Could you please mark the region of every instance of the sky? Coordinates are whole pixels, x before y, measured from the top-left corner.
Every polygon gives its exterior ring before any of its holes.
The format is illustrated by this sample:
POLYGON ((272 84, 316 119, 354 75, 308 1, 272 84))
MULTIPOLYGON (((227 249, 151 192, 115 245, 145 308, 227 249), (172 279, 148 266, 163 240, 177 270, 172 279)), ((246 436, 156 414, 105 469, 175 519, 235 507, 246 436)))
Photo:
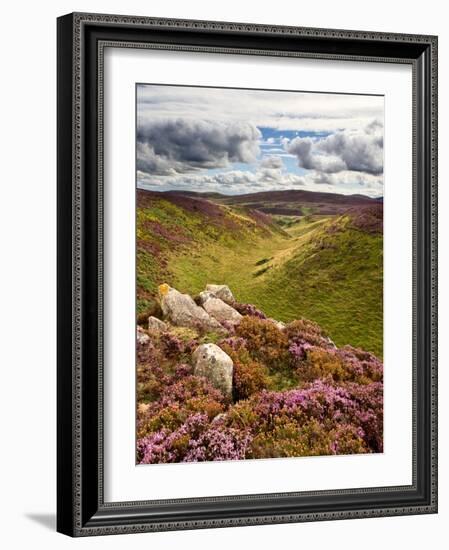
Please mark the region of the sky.
POLYGON ((304 92, 139 84, 137 88, 137 119, 136 142, 138 187, 155 191, 184 190, 203 192, 217 192, 229 195, 274 190, 296 189, 347 194, 361 194, 373 197, 383 196, 383 140, 384 96, 336 94, 304 92))

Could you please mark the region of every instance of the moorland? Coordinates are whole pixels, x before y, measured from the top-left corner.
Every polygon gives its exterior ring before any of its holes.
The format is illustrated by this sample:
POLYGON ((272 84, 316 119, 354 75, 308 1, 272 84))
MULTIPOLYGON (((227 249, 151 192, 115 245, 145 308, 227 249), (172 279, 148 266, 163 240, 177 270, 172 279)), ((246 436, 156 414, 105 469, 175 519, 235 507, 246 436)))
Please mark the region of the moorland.
POLYGON ((140 320, 151 315, 158 303, 157 286, 165 282, 183 292, 196 295, 209 283, 229 285, 238 301, 254 304, 269 316, 284 322, 305 318, 314 321, 330 334, 337 345, 353 344, 382 358, 383 282, 383 199, 373 199, 360 195, 346 195, 300 191, 277 191, 232 196, 186 192, 154 192, 138 189, 137 194, 137 310, 140 320))
POLYGON ((290 457, 383 452, 382 279, 382 199, 292 191, 233 196, 176 192, 162 193, 137 190, 137 436, 136 463, 144 464, 290 457))

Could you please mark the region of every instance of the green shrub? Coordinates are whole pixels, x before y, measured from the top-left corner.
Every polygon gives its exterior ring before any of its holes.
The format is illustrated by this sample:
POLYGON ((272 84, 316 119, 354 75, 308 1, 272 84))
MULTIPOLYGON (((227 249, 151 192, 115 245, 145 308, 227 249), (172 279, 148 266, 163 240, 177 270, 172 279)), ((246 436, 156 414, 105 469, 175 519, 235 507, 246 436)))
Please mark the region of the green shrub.
POLYGON ((268 383, 267 370, 264 366, 256 361, 251 361, 244 363, 238 361, 234 362, 233 380, 234 392, 234 400, 244 399, 261 390, 267 388, 268 383))
POLYGON ((303 381, 311 381, 320 378, 325 378, 329 376, 336 382, 344 381, 350 378, 350 375, 345 368, 343 360, 336 354, 320 348, 312 348, 307 351, 307 359, 298 366, 298 374, 303 381))
POLYGON ((306 456, 314 456, 338 454, 349 454, 366 453, 368 449, 359 430, 352 425, 344 424, 336 428, 330 429, 326 424, 315 419, 311 419, 301 424, 291 420, 286 416, 280 416, 274 419, 272 430, 257 434, 253 440, 247 453, 247 458, 272 458, 306 456))
POLYGON ((242 341, 231 339, 221 341, 220 346, 231 358, 234 364, 233 375, 234 401, 244 399, 257 392, 267 388, 269 383, 268 370, 265 366, 252 358, 242 341))
POLYGON ((285 334, 280 330, 270 321, 261 319, 254 317, 245 316, 236 328, 236 335, 246 340, 246 347, 252 358, 263 363, 269 368, 275 370, 285 369, 289 362, 288 340, 285 334))
POLYGON ((331 378, 335 382, 353 382, 363 385, 382 381, 383 377, 383 365, 374 355, 350 346, 346 346, 337 350, 313 347, 307 350, 305 359, 299 362, 297 366, 297 371, 299 378, 303 381, 310 381, 321 378, 331 378))
POLYGON ((330 441, 329 434, 320 424, 317 420, 313 419, 301 425, 282 416, 275 419, 273 429, 269 431, 260 433, 252 440, 250 448, 250 458, 271 458, 326 455, 330 454, 330 441))

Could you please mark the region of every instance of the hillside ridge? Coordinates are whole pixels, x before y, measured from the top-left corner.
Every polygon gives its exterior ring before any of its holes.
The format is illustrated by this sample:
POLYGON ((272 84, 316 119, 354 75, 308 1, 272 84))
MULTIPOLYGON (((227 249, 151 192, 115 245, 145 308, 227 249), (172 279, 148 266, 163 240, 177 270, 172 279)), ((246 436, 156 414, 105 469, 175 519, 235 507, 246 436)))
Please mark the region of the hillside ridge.
POLYGON ((167 191, 142 191, 150 193, 155 193, 172 198, 183 197, 191 199, 206 200, 218 204, 233 206, 242 206, 272 215, 287 215, 298 216, 311 214, 320 215, 332 215, 343 214, 348 208, 369 206, 381 202, 381 198, 372 198, 359 194, 348 195, 295 189, 296 190, 265 191, 234 195, 228 195, 217 193, 205 193, 179 190, 167 191))
POLYGON ((351 344, 373 352, 382 358, 382 202, 371 201, 368 207, 351 207, 342 214, 294 216, 271 215, 243 205, 220 204, 203 198, 144 191, 138 192, 137 220, 137 315, 148 315, 155 306, 158 285, 165 281, 184 292, 199 293, 209 279, 235 288, 238 300, 254 304, 281 321, 287 322, 304 315, 317 322, 329 332, 338 345, 351 344))

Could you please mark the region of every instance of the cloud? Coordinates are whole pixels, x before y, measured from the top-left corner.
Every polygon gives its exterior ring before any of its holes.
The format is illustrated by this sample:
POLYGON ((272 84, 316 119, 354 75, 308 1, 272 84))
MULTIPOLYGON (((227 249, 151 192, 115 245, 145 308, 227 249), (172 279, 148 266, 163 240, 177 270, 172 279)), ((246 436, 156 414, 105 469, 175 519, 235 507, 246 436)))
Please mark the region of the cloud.
POLYGON ((305 176, 305 182, 311 184, 318 185, 343 186, 350 186, 354 188, 358 186, 363 188, 376 189, 381 192, 383 185, 383 176, 353 171, 344 171, 337 173, 327 173, 311 170, 305 176))
POLYGON ((284 165, 282 160, 280 156, 274 155, 270 155, 262 157, 257 170, 257 174, 259 179, 263 179, 266 181, 277 181, 282 180, 283 176, 284 165))
POLYGON ((319 183, 319 190, 325 192, 348 194, 361 193, 374 197, 382 195, 383 186, 382 177, 348 171, 337 174, 325 174, 314 171, 310 171, 303 175, 299 175, 288 172, 282 173, 281 177, 275 181, 266 178, 261 171, 255 172, 236 170, 212 174, 199 172, 187 175, 178 175, 170 177, 151 177, 142 172, 137 172, 138 187, 153 190, 193 190, 201 192, 217 192, 225 194, 237 194, 271 190, 294 189, 298 188, 315 192, 319 183))
POLYGON ((137 170, 148 174, 167 175, 174 175, 183 168, 183 164, 167 157, 157 155, 153 146, 147 143, 137 141, 137 170))
POLYGON ((383 129, 384 97, 374 96, 257 90, 155 85, 138 85, 137 90, 137 182, 139 186, 158 190, 181 189, 222 192, 231 194, 263 190, 296 188, 344 193, 362 193, 373 196, 383 194, 383 129))
POLYGON ((160 118, 189 118, 196 120, 247 121, 256 126, 274 128, 280 130, 296 130, 320 132, 334 132, 341 129, 362 129, 374 119, 383 118, 384 100, 383 96, 336 94, 294 91, 280 91, 222 88, 152 85, 139 85, 137 88, 138 120, 160 118))
POLYGON ((296 156, 298 160, 298 165, 303 168, 309 170, 315 170, 332 173, 342 171, 347 168, 346 164, 337 156, 329 154, 322 154, 315 140, 308 137, 304 138, 297 137, 290 141, 285 141, 285 148, 287 152, 296 156))
POLYGON ((235 170, 229 170, 231 171, 214 173, 201 172, 184 175, 179 175, 168 177, 151 177, 147 174, 142 172, 137 173, 138 186, 145 188, 156 190, 185 189, 200 191, 214 191, 224 193, 228 192, 232 194, 245 192, 249 189, 262 187, 262 184, 254 172, 235 170))
POLYGON ((254 191, 255 187, 260 190, 279 188, 286 189, 304 185, 306 180, 301 176, 284 171, 280 166, 279 168, 260 168, 255 172, 244 170, 231 170, 214 173, 206 172, 200 172, 182 175, 178 174, 173 176, 149 176, 147 173, 138 171, 137 178, 139 187, 154 189, 192 189, 200 191, 214 191, 236 193, 254 191), (275 176, 272 172, 276 172, 275 176))
POLYGON ((270 155, 272 156, 267 156, 263 157, 260 163, 260 167, 264 169, 280 169, 284 166, 283 165, 282 159, 278 156, 270 155))
POLYGON ((253 124, 239 121, 220 121, 198 120, 177 118, 175 119, 156 119, 152 120, 144 119, 139 122, 137 133, 137 169, 148 174, 161 175, 169 175, 187 173, 201 169, 223 168, 234 162, 249 163, 255 160, 260 151, 259 144, 261 133, 253 124))
MULTIPOLYGON (((249 184, 253 184, 257 183, 257 177, 254 173, 247 171, 242 171, 235 170, 227 172, 223 172, 206 176, 206 179, 203 178, 203 182, 213 183, 217 184, 221 186, 231 187, 236 185, 249 184)), ((198 178, 200 182, 202 178, 198 178)))
POLYGON ((346 170, 336 173, 329 173, 312 169, 301 175, 293 173, 287 170, 281 157, 272 155, 263 157, 256 166, 254 170, 223 170, 218 172, 204 171, 199 171, 186 174, 174 173, 170 175, 156 175, 141 171, 137 173, 138 187, 160 190, 185 189, 200 191, 213 191, 232 194, 245 193, 264 190, 285 189, 299 188, 309 190, 317 190, 318 185, 321 191, 347 193, 362 193, 372 196, 382 195, 383 183, 383 176, 354 171, 346 170))
POLYGON ((300 167, 325 173, 337 173, 345 171, 363 172, 374 175, 383 174, 383 127, 380 121, 374 120, 364 128, 359 130, 342 130, 320 139, 304 138, 297 137, 291 140, 284 140, 284 147, 287 152, 296 156, 300 167))

